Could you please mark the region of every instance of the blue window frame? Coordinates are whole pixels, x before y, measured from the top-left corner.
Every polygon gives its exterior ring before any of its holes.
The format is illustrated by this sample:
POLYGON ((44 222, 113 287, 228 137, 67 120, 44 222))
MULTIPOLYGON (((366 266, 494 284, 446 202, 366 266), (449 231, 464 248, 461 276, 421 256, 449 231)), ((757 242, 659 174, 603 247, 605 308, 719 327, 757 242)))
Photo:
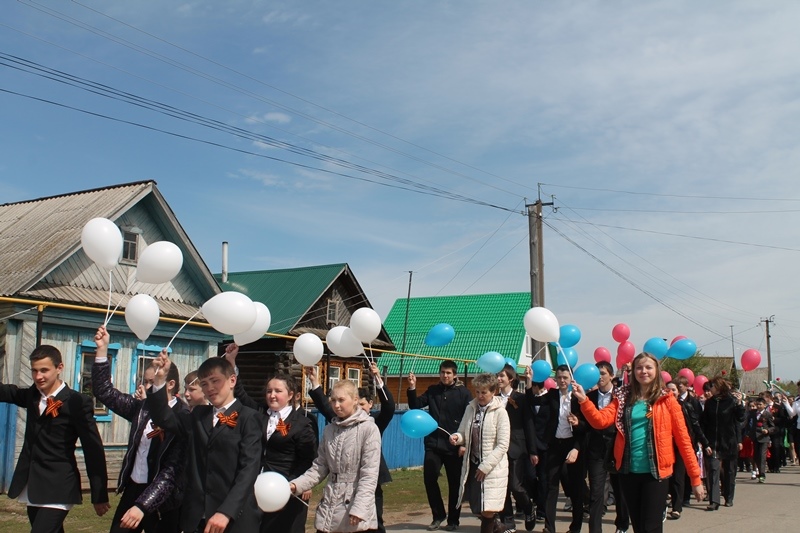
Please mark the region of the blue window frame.
MULTIPOLYGON (((138 343, 134 355, 133 364, 131 364, 130 387, 130 391, 135 391, 138 385, 142 383, 145 370, 158 355, 161 351, 163 347, 156 345, 147 345, 138 343)), ((172 348, 167 348, 168 353, 172 354, 172 348)))
MULTIPOLYGON (((73 389, 92 397, 94 405, 94 415, 97 422, 110 422, 112 419, 112 415, 108 408, 97 400, 93 395, 92 386, 91 370, 95 360, 97 344, 92 341, 84 341, 76 347, 76 371, 73 380, 73 389)), ((108 356, 111 363, 111 370, 112 380, 115 373, 117 357, 118 352, 121 346, 118 342, 108 346, 108 356)))

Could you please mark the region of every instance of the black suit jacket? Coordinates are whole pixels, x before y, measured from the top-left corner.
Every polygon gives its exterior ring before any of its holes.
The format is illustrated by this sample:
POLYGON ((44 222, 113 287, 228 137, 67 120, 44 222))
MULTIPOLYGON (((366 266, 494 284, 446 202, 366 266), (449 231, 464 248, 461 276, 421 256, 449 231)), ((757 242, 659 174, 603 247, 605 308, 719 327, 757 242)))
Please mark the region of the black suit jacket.
MULTIPOLYGON (((612 447, 616 436, 616 424, 612 424, 602 430, 598 430, 588 425, 586 429, 587 433, 587 458, 601 461, 605 461, 607 454, 612 447)), ((599 390, 595 389, 587 393, 587 398, 599 409, 598 400, 599 402, 599 390)), ((614 398, 612 389, 611 400, 614 398)))
POLYGON ((264 470, 278 472, 288 479, 297 478, 309 469, 317 455, 317 435, 312 425, 312 421, 300 411, 294 408, 284 421, 290 427, 284 437, 278 430, 274 431, 270 438, 266 440, 266 429, 268 424, 269 412, 267 407, 257 403, 249 396, 241 385, 237 382, 235 389, 235 396, 246 406, 256 410, 262 415, 263 433, 263 445, 262 466, 264 470))
POLYGON ((8 493, 9 497, 17 498, 27 484, 29 502, 39 504, 55 503, 66 504, 78 504, 82 502, 80 477, 75 456, 76 441, 80 439, 90 485, 92 503, 108 503, 107 474, 104 448, 96 426, 92 399, 65 386, 54 398, 63 402, 56 417, 38 413, 41 394, 36 387, 20 388, 14 385, 0 385, 0 402, 13 403, 27 410, 27 416, 24 442, 8 493))
MULTIPOLYGON (((546 394, 539 396, 535 396, 530 388, 526 390, 526 396, 530 404, 534 406, 541 405, 547 405, 550 414, 544 434, 549 446, 555 438, 558 425, 560 402, 560 391, 556 388, 549 390, 546 394)), ((585 438, 588 425, 580 409, 578 401, 573 396, 570 403, 571 413, 578 417, 579 423, 572 428, 574 440, 573 448, 580 451, 585 447, 585 438)))
POLYGON ((513 391, 506 403, 506 411, 508 415, 511 429, 508 453, 508 457, 515 460, 522 458, 526 458, 531 455, 538 455, 536 432, 533 417, 530 412, 526 395, 517 391, 513 391))
POLYGON ((218 511, 232 519, 226 533, 251 533, 259 530, 261 512, 256 504, 253 486, 260 471, 263 427, 261 414, 245 406, 237 399, 224 414, 229 416, 235 411, 238 415, 235 428, 220 423, 213 425, 213 407, 209 405, 197 406, 189 413, 176 413, 168 407, 165 387, 147 397, 146 404, 154 423, 167 431, 175 432, 189 440, 189 453, 187 469, 187 486, 181 513, 181 526, 183 530, 193 532, 203 518, 209 519, 218 511))

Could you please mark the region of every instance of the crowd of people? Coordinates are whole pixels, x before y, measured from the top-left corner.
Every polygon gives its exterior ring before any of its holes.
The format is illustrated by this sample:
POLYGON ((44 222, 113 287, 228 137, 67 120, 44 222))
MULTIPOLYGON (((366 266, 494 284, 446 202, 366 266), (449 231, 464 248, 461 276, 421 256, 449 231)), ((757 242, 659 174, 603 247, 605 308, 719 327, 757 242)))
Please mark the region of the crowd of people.
MULTIPOLYGON (((427 530, 459 530, 462 506, 479 518, 481 533, 513 533, 519 524, 530 532, 543 520, 543 532, 555 533, 557 499, 563 488, 571 515, 569 532, 577 533, 587 520, 589 533, 601 533, 603 516, 613 502, 615 531, 660 532, 666 519, 678 520, 692 495, 710 511, 734 505, 736 472, 750 472, 759 483, 800 457, 800 400, 766 392, 749 400, 720 375, 695 393, 682 375, 665 385, 658 359, 642 352, 616 377, 610 363, 597 363, 600 379, 588 392, 575 381, 567 365, 555 369, 555 389, 534 381, 529 367, 522 377, 508 364, 497 374, 478 374, 470 382, 475 395, 458 379, 456 362, 442 361, 437 382, 418 394, 416 375, 409 373, 407 395, 409 409, 427 409, 439 428, 424 438, 423 479, 432 518, 427 530), (449 499, 445 508, 438 479, 444 466, 449 499)), ((315 417, 297 406, 301 390, 291 374, 278 373, 266 380, 263 404, 248 396, 238 379, 237 345, 228 345, 224 357, 208 359, 184 378, 182 400, 179 371, 162 350, 133 395, 115 389, 107 354, 110 338, 104 326, 95 333, 96 355, 92 370, 92 391, 99 401, 132 424, 116 487, 121 496, 109 528, 109 532, 299 533, 305 530, 312 487, 326 483, 315 511, 314 526, 318 532, 384 531, 382 485, 392 480, 381 450, 381 435, 393 418, 396 404, 373 362, 374 388, 358 388, 349 380, 338 381, 324 394, 314 367, 305 369, 315 407, 328 423, 319 438, 315 417), (261 512, 253 486, 261 472, 277 472, 287 479, 291 496, 281 510, 261 512)), ((62 533, 64 518, 82 498, 75 449, 80 438, 94 509, 100 517, 110 510, 105 455, 90 398, 70 389, 61 379, 64 364, 56 347, 41 345, 30 356, 34 387, 0 386, 0 400, 27 409, 25 438, 8 494, 26 505, 32 533, 62 533)))

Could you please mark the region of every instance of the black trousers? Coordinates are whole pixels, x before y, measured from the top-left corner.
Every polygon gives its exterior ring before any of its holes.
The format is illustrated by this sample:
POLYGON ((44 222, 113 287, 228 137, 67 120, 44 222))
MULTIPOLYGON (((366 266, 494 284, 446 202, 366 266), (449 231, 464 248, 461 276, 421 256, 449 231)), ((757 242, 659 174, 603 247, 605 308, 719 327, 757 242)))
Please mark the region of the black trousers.
POLYGON ((31 533, 64 533, 63 523, 69 511, 44 507, 27 506, 27 511, 28 516, 31 526, 31 533))
POLYGON ((609 477, 615 498, 615 506, 616 512, 615 523, 616 529, 627 530, 629 525, 628 509, 621 491, 617 474, 609 474, 604 465, 604 458, 590 457, 587 460, 587 466, 589 486, 589 533, 602 533, 602 517, 605 510, 605 486, 606 478, 609 477))
POLYGON ((669 488, 668 480, 657 480, 650 473, 644 474, 619 474, 620 485, 628 506, 630 518, 634 533, 663 533, 663 516, 666 509, 666 498, 669 488))
POLYGON ((681 455, 676 448, 675 453, 675 462, 673 466, 673 474, 669 481, 669 493, 672 497, 672 503, 671 505, 672 511, 683 512, 683 505, 686 495, 685 491, 686 487, 686 466, 681 455))
POLYGON ((284 508, 279 511, 270 513, 263 513, 261 522, 260 531, 263 533, 277 532, 282 533, 304 533, 306 520, 308 515, 308 507, 300 500, 292 496, 289 500, 284 508))
MULTIPOLYGON (((546 472, 548 485, 547 491, 545 513, 545 527, 552 532, 556 531, 555 525, 556 509, 559 489, 560 473, 568 454, 574 448, 574 437, 564 439, 554 438, 548 446, 548 451, 546 472)), ((584 452, 578 453, 578 459, 575 463, 566 465, 567 471, 567 488, 573 506, 572 513, 572 519, 569 530, 578 532, 582 528, 584 495, 582 488, 586 472, 584 452)))
POLYGON ((515 502, 525 515, 533 514, 532 503, 524 487, 524 481, 526 469, 526 463, 530 464, 530 459, 528 455, 524 455, 517 459, 509 459, 509 477, 504 510, 501 514, 501 519, 508 524, 514 524, 514 509, 511 498, 512 494, 515 502))
POLYGON ((458 525, 460 518, 460 509, 458 505, 458 499, 462 462, 462 458, 455 453, 451 454, 446 454, 427 449, 424 456, 423 475, 427 498, 432 514, 433 520, 443 521, 447 519, 447 524, 458 525), (444 466, 448 484, 448 509, 446 514, 438 481, 442 466, 444 466))
POLYGON ((761 443, 755 440, 753 444, 754 446, 753 458, 755 469, 757 470, 759 478, 766 478, 766 460, 767 450, 769 446, 769 441, 761 443))
POLYGON ((386 531, 383 519, 383 492, 382 487, 379 482, 376 487, 375 494, 376 516, 377 514, 378 529, 377 529, 379 533, 385 533, 386 531))

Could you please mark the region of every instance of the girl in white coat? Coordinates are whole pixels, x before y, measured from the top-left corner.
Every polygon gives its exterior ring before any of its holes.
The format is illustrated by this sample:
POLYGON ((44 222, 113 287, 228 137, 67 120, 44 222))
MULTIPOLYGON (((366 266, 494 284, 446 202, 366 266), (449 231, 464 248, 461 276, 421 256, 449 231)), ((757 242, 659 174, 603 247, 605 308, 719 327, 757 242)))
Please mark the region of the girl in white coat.
POLYGON ((463 459, 459 503, 466 497, 469 501, 472 512, 481 518, 481 533, 503 533, 504 527, 498 513, 504 508, 509 471, 507 456, 510 437, 510 425, 508 415, 500 399, 495 396, 498 389, 497 377, 492 374, 480 374, 473 379, 472 383, 476 396, 468 405, 458 431, 450 436, 450 442, 456 446, 465 446, 466 450, 463 459))

